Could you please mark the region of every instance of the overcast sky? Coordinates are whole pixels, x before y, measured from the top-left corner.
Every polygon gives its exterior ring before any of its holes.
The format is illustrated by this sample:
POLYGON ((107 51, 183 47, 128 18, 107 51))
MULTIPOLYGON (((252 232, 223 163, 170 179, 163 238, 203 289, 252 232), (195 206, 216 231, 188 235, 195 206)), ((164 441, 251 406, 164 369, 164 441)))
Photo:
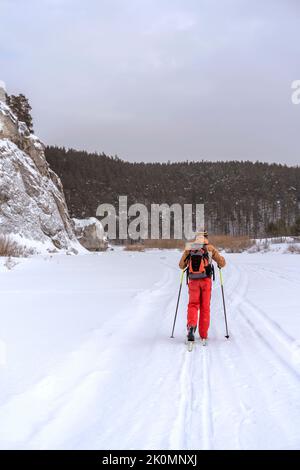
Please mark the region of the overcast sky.
POLYGON ((300 105, 291 104, 291 82, 300 78, 300 0, 25 0, 0 0, 0 79, 5 80, 9 94, 23 92, 29 97, 32 106, 36 133, 47 143, 82 149, 102 151, 132 161, 141 161, 243 159, 273 161, 291 164, 300 164, 300 105))

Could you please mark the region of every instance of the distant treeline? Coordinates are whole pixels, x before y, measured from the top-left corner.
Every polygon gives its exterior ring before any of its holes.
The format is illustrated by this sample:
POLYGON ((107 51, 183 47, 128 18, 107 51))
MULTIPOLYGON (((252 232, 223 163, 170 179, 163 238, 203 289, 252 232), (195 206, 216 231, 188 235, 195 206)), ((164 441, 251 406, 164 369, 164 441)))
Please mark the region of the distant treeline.
POLYGON ((102 203, 118 204, 118 195, 127 195, 129 204, 138 202, 150 207, 151 203, 205 204, 205 216, 207 229, 215 234, 248 235, 252 236, 277 235, 300 235, 300 167, 289 167, 282 165, 245 161, 215 162, 201 161, 170 163, 129 163, 118 158, 100 154, 55 147, 46 147, 46 157, 51 167, 61 177, 69 210, 72 216, 81 218, 95 216, 98 205, 102 203))

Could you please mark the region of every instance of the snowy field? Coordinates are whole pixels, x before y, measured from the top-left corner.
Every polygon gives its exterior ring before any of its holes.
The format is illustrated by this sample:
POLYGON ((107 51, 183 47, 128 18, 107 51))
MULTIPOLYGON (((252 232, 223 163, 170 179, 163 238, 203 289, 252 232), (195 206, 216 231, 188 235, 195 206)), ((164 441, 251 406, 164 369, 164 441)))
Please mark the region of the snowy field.
POLYGON ((181 253, 174 251, 151 251, 143 253, 117 251, 76 256, 58 255, 51 258, 39 257, 23 260, 9 271, 0 260, 0 288, 1 298, 0 321, 0 448, 42 449, 295 449, 300 447, 300 295, 299 255, 270 253, 227 255, 228 266, 223 270, 231 340, 224 339, 224 322, 220 286, 217 278, 212 293, 212 318, 208 347, 197 343, 192 353, 187 352, 184 342, 187 289, 184 285, 174 340, 170 336, 179 285, 180 270, 176 267, 181 253))

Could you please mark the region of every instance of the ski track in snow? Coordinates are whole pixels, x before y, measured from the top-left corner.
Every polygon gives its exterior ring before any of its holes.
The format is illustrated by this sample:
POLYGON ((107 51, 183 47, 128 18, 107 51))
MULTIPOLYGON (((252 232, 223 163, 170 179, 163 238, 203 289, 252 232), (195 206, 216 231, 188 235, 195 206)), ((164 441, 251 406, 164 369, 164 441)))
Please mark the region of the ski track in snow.
MULTIPOLYGON (((178 291, 179 273, 177 267, 179 252, 134 254, 119 252, 122 262, 134 266, 148 267, 156 272, 145 286, 135 273, 128 271, 128 284, 117 283, 114 291, 108 281, 99 291, 108 294, 112 309, 103 296, 103 307, 92 321, 91 326, 52 361, 41 358, 40 373, 23 387, 16 366, 12 365, 10 391, 0 403, 0 448, 41 449, 84 448, 103 449, 297 449, 300 443, 299 354, 296 341, 299 324, 295 323, 296 312, 284 322, 280 310, 271 299, 282 286, 291 289, 300 283, 299 273, 293 264, 285 276, 274 264, 275 254, 266 258, 262 255, 228 255, 228 266, 224 271, 226 301, 230 334, 229 341, 224 338, 225 333, 222 300, 218 277, 213 287, 211 324, 208 345, 204 347, 197 339, 192 352, 188 352, 184 342, 186 317, 187 289, 183 289, 174 339, 169 338, 178 291), (273 288, 271 295, 260 290, 263 282, 268 290, 273 288)), ((101 267, 102 256, 69 258, 70 270, 76 269, 76 262, 81 263, 77 280, 75 271, 76 298, 84 307, 87 297, 93 296, 95 286, 92 279, 82 282, 82 269, 86 276, 90 269, 106 280, 107 270, 101 267)), ((31 283, 25 289, 21 284, 31 265, 27 261, 24 271, 18 269, 8 274, 1 272, 2 292, 9 303, 10 296, 34 295, 31 283), (5 282, 7 275, 15 277, 15 282, 5 282)), ((72 285, 63 286, 55 270, 55 261, 42 261, 44 270, 54 269, 54 275, 35 294, 47 298, 57 292, 75 294, 72 285)), ((112 256, 110 273, 115 273, 118 256, 112 256)), ((87 310, 96 308, 90 299, 87 310)), ((81 322, 81 315, 77 314, 77 322, 81 322)))

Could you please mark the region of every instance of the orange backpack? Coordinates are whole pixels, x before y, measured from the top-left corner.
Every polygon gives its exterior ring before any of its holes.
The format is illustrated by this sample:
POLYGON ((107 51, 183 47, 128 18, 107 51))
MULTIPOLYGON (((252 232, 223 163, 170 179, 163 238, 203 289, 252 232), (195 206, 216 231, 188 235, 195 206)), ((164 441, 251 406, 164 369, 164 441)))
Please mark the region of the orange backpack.
POLYGON ((190 250, 188 260, 189 260, 188 264, 187 273, 189 279, 200 279, 209 277, 209 278, 213 276, 214 280, 214 269, 211 258, 207 250, 207 247, 204 245, 202 248, 190 250))

